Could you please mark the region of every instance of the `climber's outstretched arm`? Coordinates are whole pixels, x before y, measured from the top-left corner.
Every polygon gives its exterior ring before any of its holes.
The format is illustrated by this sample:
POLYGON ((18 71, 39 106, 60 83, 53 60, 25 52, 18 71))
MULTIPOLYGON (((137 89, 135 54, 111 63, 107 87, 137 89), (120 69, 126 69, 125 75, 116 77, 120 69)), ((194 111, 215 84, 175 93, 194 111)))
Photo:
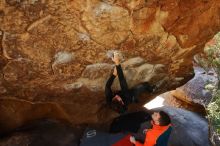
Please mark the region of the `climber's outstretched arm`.
POLYGON ((106 83, 105 89, 106 103, 109 104, 111 103, 113 97, 114 97, 111 87, 115 78, 115 75, 112 74, 106 83))

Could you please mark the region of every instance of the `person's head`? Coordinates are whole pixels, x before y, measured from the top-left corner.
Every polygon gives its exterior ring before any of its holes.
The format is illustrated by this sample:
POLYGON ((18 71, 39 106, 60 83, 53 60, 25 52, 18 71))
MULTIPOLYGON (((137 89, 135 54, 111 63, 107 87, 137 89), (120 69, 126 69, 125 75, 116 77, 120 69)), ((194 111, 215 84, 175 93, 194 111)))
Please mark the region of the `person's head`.
POLYGON ((112 109, 119 113, 124 113, 127 109, 127 107, 122 105, 121 103, 116 100, 113 100, 111 105, 112 109))
POLYGON ((166 126, 170 124, 171 122, 169 115, 163 111, 158 111, 160 112, 154 112, 152 115, 152 120, 153 120, 155 124, 162 126, 166 126))

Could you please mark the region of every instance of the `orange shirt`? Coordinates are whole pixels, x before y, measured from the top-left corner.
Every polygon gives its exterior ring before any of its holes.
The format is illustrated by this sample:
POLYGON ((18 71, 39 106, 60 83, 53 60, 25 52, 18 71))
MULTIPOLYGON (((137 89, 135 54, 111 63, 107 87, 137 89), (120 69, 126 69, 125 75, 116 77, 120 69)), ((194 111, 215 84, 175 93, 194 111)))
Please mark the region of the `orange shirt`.
POLYGON ((136 141, 135 146, 154 146, 156 143, 156 139, 157 141, 158 137, 168 129, 170 125, 166 126, 163 126, 155 125, 153 121, 151 121, 152 127, 153 125, 152 129, 147 130, 146 135, 145 141, 144 144, 139 143, 141 142, 136 141))

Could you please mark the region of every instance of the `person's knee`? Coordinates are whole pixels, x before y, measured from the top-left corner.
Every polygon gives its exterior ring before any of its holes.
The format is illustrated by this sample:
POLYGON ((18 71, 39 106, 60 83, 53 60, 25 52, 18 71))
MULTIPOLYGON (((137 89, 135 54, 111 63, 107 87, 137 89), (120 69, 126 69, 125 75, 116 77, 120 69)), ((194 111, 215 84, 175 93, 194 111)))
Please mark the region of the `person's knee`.
POLYGON ((134 96, 138 96, 143 93, 147 93, 145 92, 149 93, 152 93, 154 90, 155 86, 153 85, 149 85, 151 84, 147 82, 143 82, 145 83, 142 83, 138 85, 134 88, 133 87, 133 92, 134 96))
POLYGON ((143 83, 143 87, 146 91, 151 92, 153 92, 155 87, 155 85, 151 85, 149 82, 145 82, 143 83))

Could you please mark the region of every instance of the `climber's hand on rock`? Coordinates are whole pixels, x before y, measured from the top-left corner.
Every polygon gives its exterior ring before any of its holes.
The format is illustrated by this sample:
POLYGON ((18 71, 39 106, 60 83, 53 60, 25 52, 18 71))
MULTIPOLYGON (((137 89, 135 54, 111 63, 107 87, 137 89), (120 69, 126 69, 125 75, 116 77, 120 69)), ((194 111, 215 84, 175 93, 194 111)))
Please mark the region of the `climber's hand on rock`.
POLYGON ((121 64, 120 63, 119 54, 116 52, 114 52, 114 54, 112 58, 112 61, 117 65, 121 64))

